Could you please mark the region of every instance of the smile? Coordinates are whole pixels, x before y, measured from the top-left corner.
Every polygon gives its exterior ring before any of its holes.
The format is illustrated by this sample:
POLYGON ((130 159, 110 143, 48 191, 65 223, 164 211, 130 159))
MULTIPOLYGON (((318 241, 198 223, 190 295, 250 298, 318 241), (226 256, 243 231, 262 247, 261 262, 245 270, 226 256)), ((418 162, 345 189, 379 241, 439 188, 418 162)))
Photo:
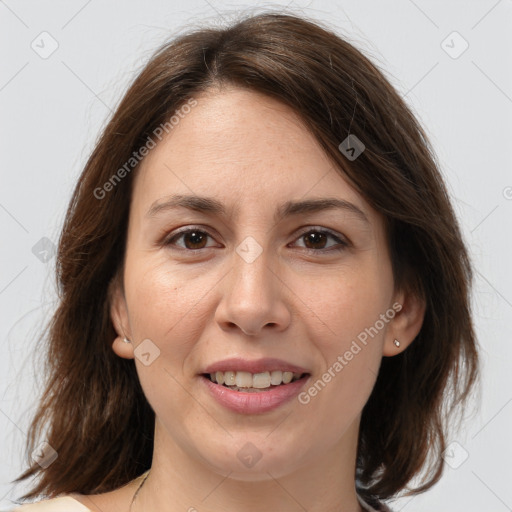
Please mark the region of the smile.
POLYGON ((220 405, 239 414, 259 414, 272 411, 288 402, 298 395, 306 384, 310 377, 309 373, 295 375, 289 372, 274 371, 276 372, 265 372, 253 375, 247 372, 217 372, 213 374, 202 374, 200 378, 210 396, 220 405), (233 381, 233 373, 235 385, 227 385, 224 381, 221 385, 217 380, 225 379, 227 373, 228 383, 233 381), (274 374, 274 382, 280 381, 280 384, 272 384, 272 374, 274 374), (243 384, 238 386, 237 382, 243 384), (289 380, 287 384, 284 380, 289 380))
POLYGON ((252 374, 245 371, 229 371, 223 372, 219 371, 207 375, 213 383, 223 385, 231 389, 244 390, 251 390, 258 391, 271 389, 271 387, 289 383, 300 379, 305 374, 297 372, 292 372, 276 370, 252 374))

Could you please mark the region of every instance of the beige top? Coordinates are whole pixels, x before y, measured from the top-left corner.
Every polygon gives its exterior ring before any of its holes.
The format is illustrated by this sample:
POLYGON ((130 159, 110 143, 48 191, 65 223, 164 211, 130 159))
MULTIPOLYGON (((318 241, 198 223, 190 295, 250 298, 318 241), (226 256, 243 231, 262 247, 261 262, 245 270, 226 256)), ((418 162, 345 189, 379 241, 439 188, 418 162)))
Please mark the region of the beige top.
POLYGON ((70 496, 64 496, 62 497, 49 499, 30 504, 26 504, 14 509, 13 512, 92 512, 91 510, 70 496))
MULTIPOLYGON (((26 504, 14 509, 12 512, 92 512, 91 510, 70 496, 65 496, 63 497, 53 498, 30 504, 26 504)), ((378 510, 374 509, 364 502, 360 496, 357 496, 362 507, 368 512, 378 512, 378 510)), ((391 509, 384 507, 384 512, 391 509)))

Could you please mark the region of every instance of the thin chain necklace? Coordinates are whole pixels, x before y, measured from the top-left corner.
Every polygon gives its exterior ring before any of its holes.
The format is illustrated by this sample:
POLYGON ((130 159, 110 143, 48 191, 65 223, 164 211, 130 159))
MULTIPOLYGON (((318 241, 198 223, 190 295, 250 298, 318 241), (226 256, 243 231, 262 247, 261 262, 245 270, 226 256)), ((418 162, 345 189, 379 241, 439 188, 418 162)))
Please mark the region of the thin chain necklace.
MULTIPOLYGON (((148 472, 142 481, 137 488, 131 501, 129 509, 129 512, 132 512, 132 508, 136 498, 139 492, 142 488, 148 476, 150 471, 148 471, 148 472)), ((359 503, 361 507, 365 510, 367 510, 366 507, 366 505, 361 505, 363 504, 359 503)))
POLYGON ((129 509, 129 512, 132 512, 132 508, 136 498, 139 492, 144 484, 146 480, 149 475, 149 470, 148 472, 142 481, 137 488, 131 501, 129 509))

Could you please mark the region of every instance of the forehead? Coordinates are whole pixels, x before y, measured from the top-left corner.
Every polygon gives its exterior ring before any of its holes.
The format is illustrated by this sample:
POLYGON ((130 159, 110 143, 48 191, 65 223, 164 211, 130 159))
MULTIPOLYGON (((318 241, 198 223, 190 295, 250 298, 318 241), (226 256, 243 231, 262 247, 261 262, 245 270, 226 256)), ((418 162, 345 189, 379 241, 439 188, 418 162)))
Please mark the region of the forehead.
POLYGON ((281 102, 259 93, 239 88, 228 87, 221 90, 210 91, 195 97, 197 104, 181 116, 170 132, 149 153, 142 162, 135 178, 132 207, 149 209, 156 200, 176 193, 203 196, 213 196, 231 208, 231 213, 238 213, 245 207, 261 211, 273 203, 281 204, 292 198, 335 196, 357 204, 369 217, 372 213, 370 207, 342 176, 295 112, 281 102))

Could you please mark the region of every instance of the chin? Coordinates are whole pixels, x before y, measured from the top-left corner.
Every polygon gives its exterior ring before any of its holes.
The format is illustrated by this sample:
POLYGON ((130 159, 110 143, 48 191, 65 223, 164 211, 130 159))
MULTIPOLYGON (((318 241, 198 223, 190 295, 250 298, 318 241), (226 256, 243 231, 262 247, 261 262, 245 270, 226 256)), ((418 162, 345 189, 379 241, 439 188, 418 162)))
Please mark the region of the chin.
POLYGON ((259 443, 257 439, 251 441, 244 437, 244 441, 232 442, 231 446, 215 448, 215 454, 203 454, 204 459, 221 474, 235 480, 250 482, 259 482, 291 474, 300 464, 296 459, 301 456, 300 450, 292 446, 288 447, 282 443, 270 442, 264 440, 259 443))

